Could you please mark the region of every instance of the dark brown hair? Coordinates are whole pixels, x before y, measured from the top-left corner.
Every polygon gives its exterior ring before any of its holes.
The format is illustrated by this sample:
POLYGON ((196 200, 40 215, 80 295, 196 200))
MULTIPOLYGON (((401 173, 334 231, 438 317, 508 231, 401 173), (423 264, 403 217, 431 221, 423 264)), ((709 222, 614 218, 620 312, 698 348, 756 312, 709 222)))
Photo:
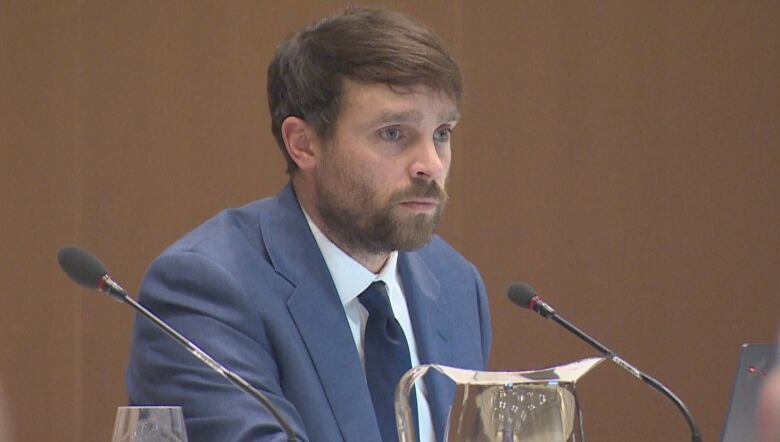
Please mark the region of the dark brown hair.
POLYGON ((352 7, 316 22, 296 34, 280 46, 268 68, 267 93, 272 122, 272 132, 287 161, 287 172, 291 173, 298 169, 287 152, 281 133, 282 122, 291 115, 302 118, 314 127, 320 137, 326 140, 330 138, 334 124, 338 116, 343 79, 347 79, 363 83, 383 83, 390 86, 403 87, 422 85, 444 93, 457 103, 462 97, 463 82, 458 66, 437 36, 422 24, 403 14, 382 9, 352 7))

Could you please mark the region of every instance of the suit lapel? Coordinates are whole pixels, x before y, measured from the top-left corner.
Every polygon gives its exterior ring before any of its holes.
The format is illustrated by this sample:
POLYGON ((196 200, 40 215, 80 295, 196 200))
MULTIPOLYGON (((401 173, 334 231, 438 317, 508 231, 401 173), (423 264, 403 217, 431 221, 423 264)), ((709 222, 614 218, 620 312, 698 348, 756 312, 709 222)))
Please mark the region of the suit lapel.
MULTIPOLYGON (((451 317, 440 307, 440 286, 438 280, 418 254, 414 253, 401 253, 399 257, 399 268, 417 345, 421 364, 452 364, 452 348, 455 343, 450 342, 452 325, 451 317)), ((424 377, 435 430, 440 441, 443 437, 448 412, 453 396, 451 382, 436 373, 430 372, 424 377)))
POLYGON ((345 317, 344 310, 336 293, 332 281, 316 278, 298 285, 288 303, 288 308, 309 353, 344 439, 348 441, 367 441, 373 439, 367 436, 376 433, 376 441, 380 437, 378 433, 370 395, 354 341, 345 317))
POLYGON ((369 392, 357 350, 340 300, 329 272, 290 185, 276 199, 278 206, 265 212, 260 224, 269 255, 277 271, 295 286, 288 302, 288 309, 310 356, 344 440, 349 441, 365 441, 380 440, 369 392))

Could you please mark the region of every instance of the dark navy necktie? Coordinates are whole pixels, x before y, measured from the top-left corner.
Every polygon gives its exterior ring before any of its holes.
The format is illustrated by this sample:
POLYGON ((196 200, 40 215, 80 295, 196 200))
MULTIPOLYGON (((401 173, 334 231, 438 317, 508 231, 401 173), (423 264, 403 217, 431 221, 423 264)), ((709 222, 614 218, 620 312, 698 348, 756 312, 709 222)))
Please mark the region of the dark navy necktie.
MULTIPOLYGON (((369 314, 365 329, 364 346, 364 358, 367 381, 383 442, 395 442, 399 441, 396 429, 394 401, 396 387, 404 373, 412 367, 408 344, 404 332, 394 315, 384 282, 378 281, 371 284, 358 298, 369 314)), ((417 426, 416 395, 413 389, 410 398, 415 426, 417 426)))

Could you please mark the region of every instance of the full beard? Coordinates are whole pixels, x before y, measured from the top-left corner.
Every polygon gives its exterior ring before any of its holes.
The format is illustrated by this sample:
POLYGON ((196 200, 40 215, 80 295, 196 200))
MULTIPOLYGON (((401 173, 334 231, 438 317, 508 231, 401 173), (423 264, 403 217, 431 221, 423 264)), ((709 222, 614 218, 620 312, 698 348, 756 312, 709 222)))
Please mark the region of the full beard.
POLYGON ((332 240, 346 251, 374 254, 386 253, 396 250, 401 251, 416 250, 431 241, 444 209, 448 197, 445 190, 434 181, 415 180, 409 187, 393 193, 384 206, 377 208, 373 199, 376 193, 365 183, 356 181, 345 183, 342 175, 342 184, 351 191, 338 193, 331 190, 323 183, 317 186, 317 201, 319 213, 332 240), (434 198, 438 203, 433 213, 420 213, 412 215, 398 214, 400 202, 417 197, 434 198))

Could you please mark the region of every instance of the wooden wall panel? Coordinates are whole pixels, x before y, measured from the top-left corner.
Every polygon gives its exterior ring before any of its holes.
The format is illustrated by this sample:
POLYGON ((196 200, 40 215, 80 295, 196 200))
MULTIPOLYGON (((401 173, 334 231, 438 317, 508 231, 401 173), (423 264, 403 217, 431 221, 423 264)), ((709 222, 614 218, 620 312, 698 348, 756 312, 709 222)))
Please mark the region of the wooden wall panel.
MULTIPOLYGON (((467 3, 463 36, 466 71, 472 91, 466 109, 464 155, 459 158, 471 167, 464 205, 479 219, 462 244, 483 271, 493 298, 493 317, 498 330, 495 368, 544 365, 590 353, 589 349, 553 325, 518 312, 501 295, 513 278, 531 281, 577 323, 667 383, 685 399, 695 413, 707 439, 716 439, 721 429, 740 343, 773 340, 779 320, 780 279, 777 275, 780 213, 777 132, 779 54, 775 43, 777 8, 711 3, 688 6, 647 2, 531 2, 518 9, 516 2, 497 2, 493 9, 467 3)), ((687 428, 671 406, 615 367, 603 367, 582 383, 588 415, 586 425, 594 440, 680 440, 687 428)))
POLYGON ((55 250, 66 240, 77 240, 80 235, 81 190, 79 184, 81 148, 78 141, 80 126, 77 85, 79 76, 78 10, 58 2, 39 2, 34 4, 3 4, 0 8, 0 129, 0 234, 3 256, 0 262, 0 365, 0 403, 5 402, 10 416, 0 420, 0 424, 12 422, 0 430, 0 439, 28 441, 57 440, 81 440, 82 387, 80 382, 81 338, 81 302, 78 291, 59 276, 55 250))

